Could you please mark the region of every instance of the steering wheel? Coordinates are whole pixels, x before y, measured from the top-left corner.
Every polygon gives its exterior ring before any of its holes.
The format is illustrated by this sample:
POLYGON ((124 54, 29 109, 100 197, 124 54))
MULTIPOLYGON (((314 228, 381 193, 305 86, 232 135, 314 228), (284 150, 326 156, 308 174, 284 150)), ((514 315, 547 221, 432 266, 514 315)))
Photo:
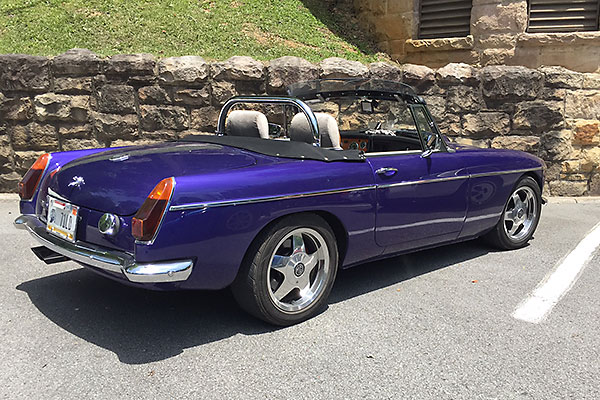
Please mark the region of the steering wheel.
POLYGON ((396 132, 393 130, 386 129, 382 129, 383 121, 382 123, 381 121, 376 124, 375 128, 365 129, 367 130, 361 131, 368 135, 381 135, 396 136, 396 132))

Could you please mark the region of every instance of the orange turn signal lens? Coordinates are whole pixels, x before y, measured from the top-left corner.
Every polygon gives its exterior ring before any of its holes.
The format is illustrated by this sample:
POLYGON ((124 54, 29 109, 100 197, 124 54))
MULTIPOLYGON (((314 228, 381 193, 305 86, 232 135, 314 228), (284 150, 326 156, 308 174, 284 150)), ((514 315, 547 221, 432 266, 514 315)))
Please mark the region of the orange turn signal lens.
POLYGON ((148 199, 157 200, 164 200, 168 201, 170 199, 173 188, 173 178, 166 178, 159 182, 155 187, 151 193, 149 194, 148 199))
POLYGON ((50 158, 51 158, 50 154, 46 153, 38 158, 32 166, 27 172, 19 183, 18 186, 20 198, 23 200, 30 200, 34 195, 43 174, 48 165, 50 158))
POLYGON ((132 220, 132 236, 136 239, 142 241, 151 241, 155 236, 162 220, 168 203, 173 192, 174 184, 174 177, 164 179, 158 183, 146 199, 132 220))

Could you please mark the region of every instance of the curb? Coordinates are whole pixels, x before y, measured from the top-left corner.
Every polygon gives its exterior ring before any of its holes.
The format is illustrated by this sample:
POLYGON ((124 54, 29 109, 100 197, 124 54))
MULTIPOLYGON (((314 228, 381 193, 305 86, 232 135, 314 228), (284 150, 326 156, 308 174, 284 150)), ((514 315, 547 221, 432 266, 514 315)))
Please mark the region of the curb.
POLYGON ((553 204, 581 204, 596 203, 600 203, 600 196, 588 196, 584 197, 548 197, 548 203, 553 204))

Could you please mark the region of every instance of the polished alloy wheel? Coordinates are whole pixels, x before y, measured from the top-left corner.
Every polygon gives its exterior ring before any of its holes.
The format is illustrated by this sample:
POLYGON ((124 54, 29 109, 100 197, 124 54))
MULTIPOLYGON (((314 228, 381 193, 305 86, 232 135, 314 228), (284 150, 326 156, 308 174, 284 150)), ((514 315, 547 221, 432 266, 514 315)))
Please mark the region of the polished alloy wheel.
POLYGON ((506 206, 503 222, 504 230, 508 238, 512 241, 517 242, 528 236, 535 227, 535 222, 537 221, 538 205, 537 197, 533 190, 527 186, 521 186, 513 193, 506 206))
POLYGON ((275 250, 270 259, 267 277, 268 292, 272 301, 277 308, 286 313, 293 313, 300 312, 316 302, 324 292, 328 278, 331 271, 329 251, 325 240, 321 234, 315 230, 303 227, 294 230, 289 233, 275 246, 275 250))

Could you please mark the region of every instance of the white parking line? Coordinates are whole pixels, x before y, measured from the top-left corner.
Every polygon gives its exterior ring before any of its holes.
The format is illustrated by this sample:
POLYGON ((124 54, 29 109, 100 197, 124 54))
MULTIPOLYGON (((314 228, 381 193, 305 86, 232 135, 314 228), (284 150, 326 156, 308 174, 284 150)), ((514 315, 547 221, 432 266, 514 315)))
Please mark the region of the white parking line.
POLYGON ((560 262, 553 272, 544 278, 528 298, 524 300, 521 304, 512 314, 513 317, 527 322, 536 323, 543 321, 552 309, 569 289, 573 286, 585 267, 591 259, 595 251, 600 244, 600 223, 598 223, 570 253, 560 262))

